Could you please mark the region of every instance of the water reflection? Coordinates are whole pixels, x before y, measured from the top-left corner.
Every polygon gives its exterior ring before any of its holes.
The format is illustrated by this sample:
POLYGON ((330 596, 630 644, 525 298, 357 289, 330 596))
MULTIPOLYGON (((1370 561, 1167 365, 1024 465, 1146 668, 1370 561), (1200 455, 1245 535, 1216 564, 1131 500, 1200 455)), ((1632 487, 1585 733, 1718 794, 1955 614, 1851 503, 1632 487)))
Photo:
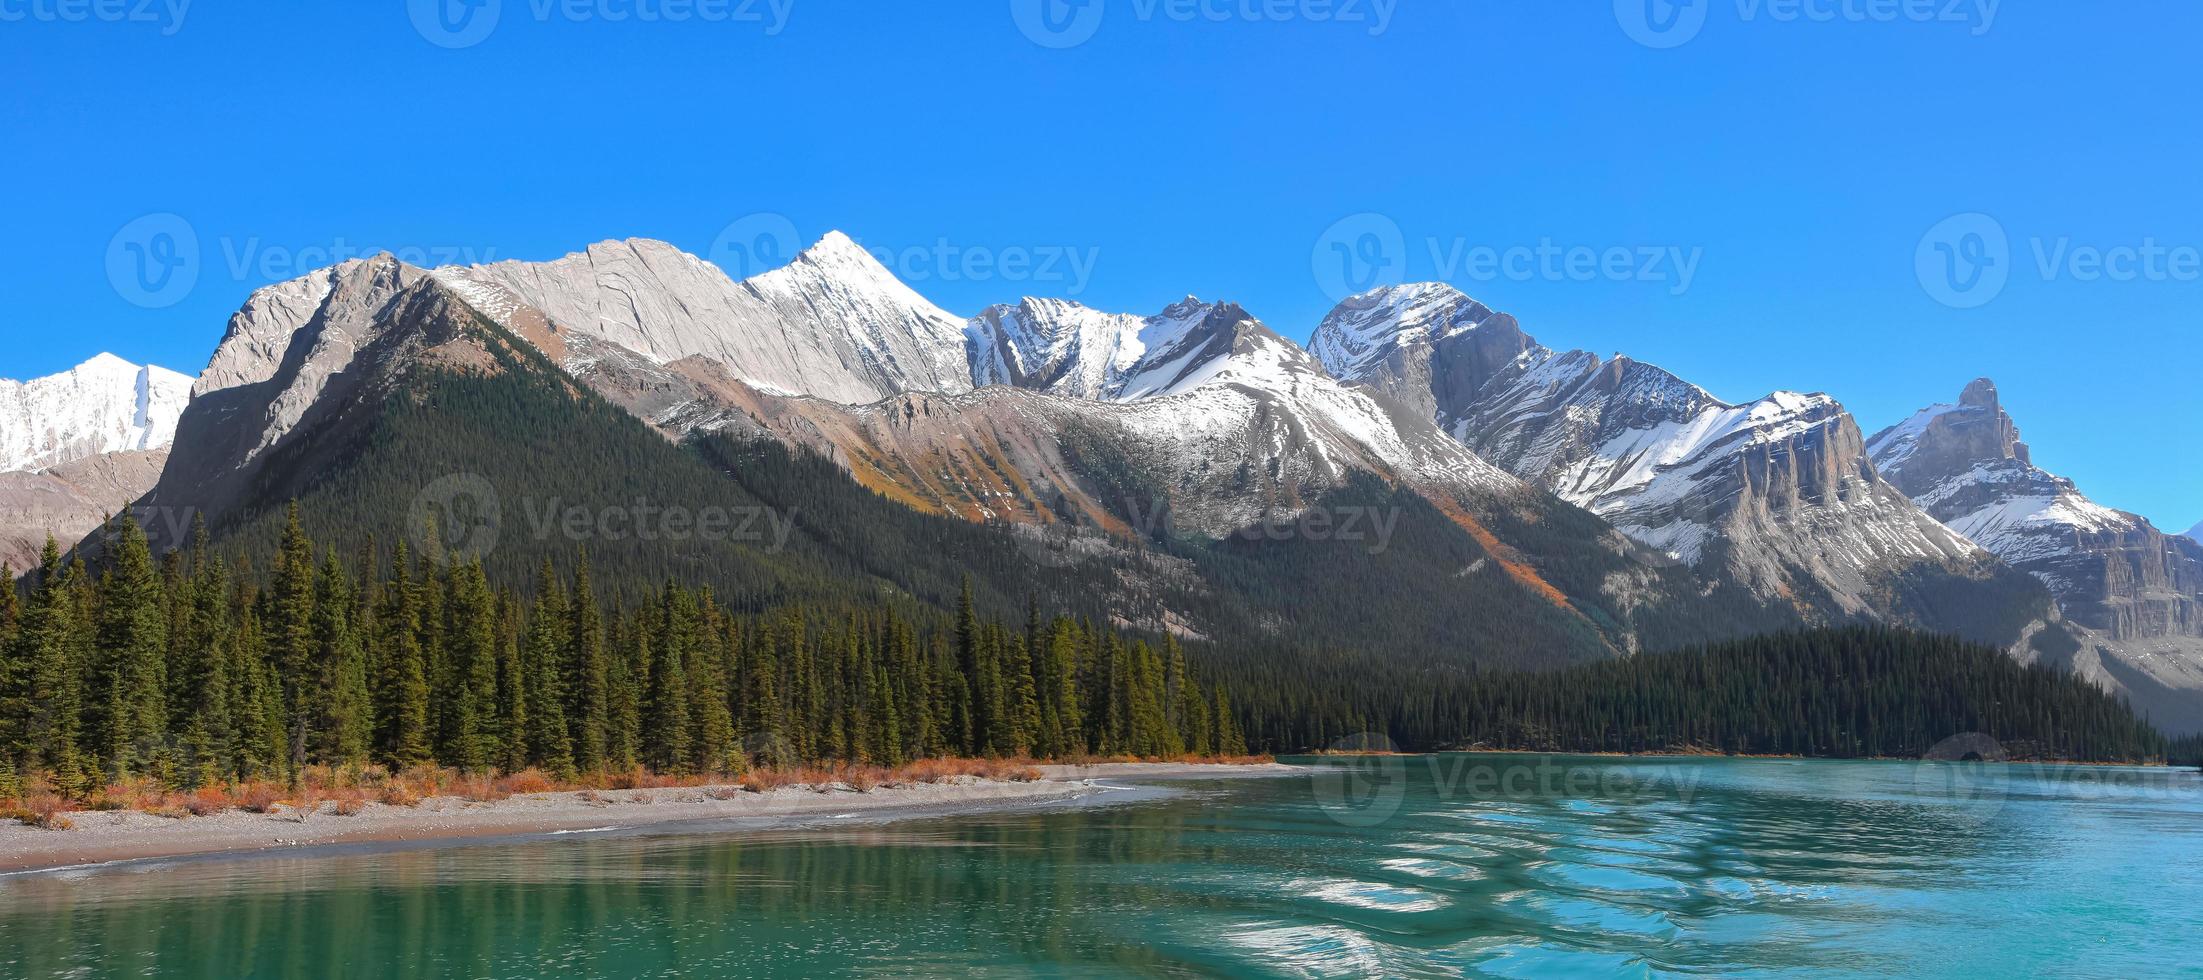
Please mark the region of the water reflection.
POLYGON ((1489 791, 1520 758, 1461 756, 1404 761, 1396 813, 1368 827, 1338 817, 1313 779, 1191 785, 1180 795, 1151 802, 765 834, 564 837, 537 842, 331 857, 188 862, 0 881, 0 975, 329 976, 596 976, 822 974, 1224 973, 1309 976, 1884 972, 1920 975, 2081 969, 2072 936, 2089 936, 2086 972, 2136 975, 2180 968, 2177 942, 2203 895, 2198 790, 2154 772, 2148 791, 2037 773, 2006 780, 1992 810, 1923 785, 1913 767, 1886 763, 1576 759, 1558 793, 1489 791))

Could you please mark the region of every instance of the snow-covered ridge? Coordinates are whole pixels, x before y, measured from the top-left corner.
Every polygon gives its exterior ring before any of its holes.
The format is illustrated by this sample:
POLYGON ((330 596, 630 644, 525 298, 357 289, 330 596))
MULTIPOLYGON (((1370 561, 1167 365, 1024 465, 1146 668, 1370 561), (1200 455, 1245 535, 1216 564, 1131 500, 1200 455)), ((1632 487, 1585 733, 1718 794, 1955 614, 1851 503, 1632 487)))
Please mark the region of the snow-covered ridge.
POLYGON ((1873 436, 1867 447, 1878 470, 1933 516, 2012 565, 2034 574, 2065 601, 2096 601, 2099 585, 2079 581, 2086 555, 2130 537, 2156 534, 2140 517, 2100 505, 2082 494, 2072 481, 2034 465, 2030 447, 2020 439, 2018 427, 2003 410, 1995 384, 1986 378, 1969 383, 1956 404, 1934 404, 1873 436))
POLYGON ((1324 319, 1310 339, 1309 350, 1336 378, 1356 380, 1370 373, 1377 364, 1405 346, 1431 343, 1473 330, 1491 318, 1495 312, 1447 284, 1426 282, 1387 286, 1346 300, 1324 319))
POLYGON ((1146 317, 1098 311, 1072 301, 1027 297, 1018 303, 993 306, 970 321, 965 334, 974 385, 1008 385, 1077 398, 1122 400, 1153 396, 1193 365, 1184 364, 1186 335, 1206 317, 1213 306, 1191 296, 1155 315, 1146 317))
POLYGON ((192 396, 193 378, 164 368, 135 365, 111 354, 103 353, 70 370, 26 382, 0 380, 0 472, 35 471, 107 453, 167 448, 173 440, 177 421, 192 396))
POLYGON ((796 257, 790 264, 737 283, 712 264, 664 242, 642 239, 602 242, 560 259, 537 263, 514 261, 447 271, 503 287, 561 327, 597 335, 663 364, 703 356, 726 366, 742 380, 764 389, 809 395, 848 404, 868 403, 903 391, 957 392, 972 388, 964 341, 965 321, 940 309, 904 284, 848 236, 835 231, 796 257))

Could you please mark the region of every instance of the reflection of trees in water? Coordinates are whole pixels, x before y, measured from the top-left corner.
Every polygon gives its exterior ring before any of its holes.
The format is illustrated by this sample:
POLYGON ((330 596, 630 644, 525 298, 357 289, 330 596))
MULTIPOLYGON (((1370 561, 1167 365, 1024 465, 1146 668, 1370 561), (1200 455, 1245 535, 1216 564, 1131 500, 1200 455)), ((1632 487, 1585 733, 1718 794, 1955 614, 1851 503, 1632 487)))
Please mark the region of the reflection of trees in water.
POLYGON ((1161 957, 1103 937, 1087 913, 1111 907, 1151 911, 1173 903, 1165 873, 1140 874, 1136 866, 1185 860, 1176 845, 1185 815, 1172 805, 1136 819, 1130 811, 1105 809, 946 825, 885 826, 841 833, 751 835, 720 840, 649 838, 397 852, 367 857, 187 864, 147 875, 19 882, 0 921, 0 946, 18 951, 0 973, 45 977, 84 967, 160 964, 163 976, 360 976, 371 964, 378 975, 625 975, 731 969, 813 972, 889 959, 917 970, 987 961, 1158 964, 1161 957), (86 901, 86 889, 107 891, 101 900, 86 901))

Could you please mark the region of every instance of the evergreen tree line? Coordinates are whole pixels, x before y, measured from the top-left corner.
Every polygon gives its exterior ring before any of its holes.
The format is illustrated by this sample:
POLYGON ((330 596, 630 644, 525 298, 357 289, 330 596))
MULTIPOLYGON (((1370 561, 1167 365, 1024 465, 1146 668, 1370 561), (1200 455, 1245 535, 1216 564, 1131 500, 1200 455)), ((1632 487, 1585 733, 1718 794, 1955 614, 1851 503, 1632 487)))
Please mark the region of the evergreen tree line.
POLYGON ((124 520, 95 571, 49 542, 33 590, 0 589, 0 798, 11 796, 35 773, 75 796, 117 780, 152 777, 179 789, 239 780, 297 778, 308 766, 433 765, 481 772, 538 768, 567 779, 646 768, 664 774, 736 773, 748 766, 843 760, 891 765, 938 756, 1024 757, 1242 755, 1247 749, 1224 686, 1198 681, 1175 640, 1150 643, 1063 616, 1044 620, 1030 603, 1022 625, 979 616, 967 587, 953 615, 910 614, 895 607, 788 606, 757 614, 734 614, 706 590, 669 582, 632 599, 600 590, 584 550, 567 574, 545 559, 530 594, 494 585, 480 563, 445 563, 398 548, 386 563, 369 547, 350 557, 316 551, 294 508, 265 576, 254 576, 197 543, 156 560, 140 527, 124 520))
POLYGON ((1409 750, 1479 748, 1554 751, 1656 752, 1686 750, 1827 757, 1919 757, 1947 737, 1976 732, 1994 737, 2015 757, 2103 761, 2166 759, 2171 743, 2121 699, 2062 669, 2020 663, 1994 647, 1893 628, 1858 626, 1771 634, 1666 653, 1616 659, 1547 672, 1493 672, 1453 668, 1434 661, 1393 661, 1353 654, 1258 656, 1240 653, 1212 667, 1245 695, 1242 719, 1257 746, 1326 746, 1376 733, 1409 750))

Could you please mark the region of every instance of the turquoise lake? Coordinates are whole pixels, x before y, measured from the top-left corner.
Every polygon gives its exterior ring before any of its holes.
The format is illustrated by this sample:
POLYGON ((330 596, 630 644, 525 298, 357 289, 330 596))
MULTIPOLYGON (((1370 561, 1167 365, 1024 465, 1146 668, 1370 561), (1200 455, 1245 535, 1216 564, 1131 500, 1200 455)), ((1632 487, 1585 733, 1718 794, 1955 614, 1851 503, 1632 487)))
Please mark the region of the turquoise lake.
POLYGON ((761 832, 692 827, 429 848, 161 862, 0 878, 0 977, 465 976, 1496 976, 1825 975, 2138 977, 2196 972, 2191 944, 2203 923, 2203 778, 2191 771, 1989 764, 1454 755, 1312 762, 1305 776, 1158 784, 1074 802, 890 822, 827 821, 761 832))

